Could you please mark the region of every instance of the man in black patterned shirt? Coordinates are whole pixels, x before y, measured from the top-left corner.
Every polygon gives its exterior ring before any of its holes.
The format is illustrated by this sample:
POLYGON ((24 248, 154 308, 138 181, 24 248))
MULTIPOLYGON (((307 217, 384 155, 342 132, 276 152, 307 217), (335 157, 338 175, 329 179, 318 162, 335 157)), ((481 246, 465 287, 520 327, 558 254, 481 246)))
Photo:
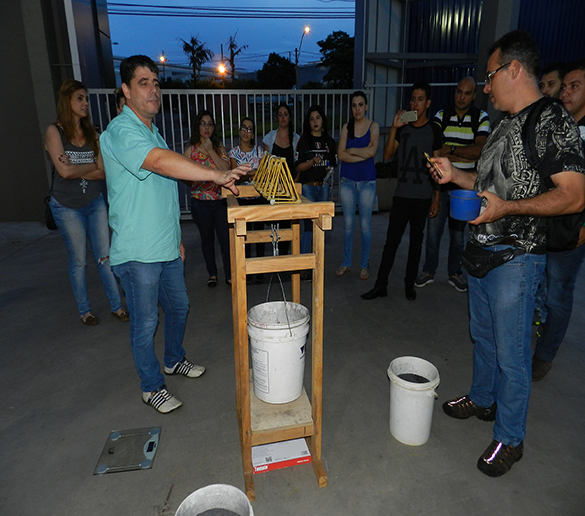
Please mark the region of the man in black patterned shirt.
POLYGON ((473 416, 489 421, 495 420, 493 440, 477 462, 478 469, 490 476, 503 476, 522 456, 531 383, 531 327, 536 292, 546 261, 545 226, 539 218, 580 212, 585 206, 585 161, 575 120, 557 103, 550 103, 544 109, 535 129, 535 144, 541 163, 536 171, 525 154, 522 139, 523 125, 533 106, 542 97, 538 87, 539 55, 537 46, 527 32, 515 31, 504 36, 491 46, 484 88, 495 108, 507 114, 489 136, 478 161, 477 173, 461 172, 445 158, 434 158, 433 178, 439 183, 454 182, 463 188, 476 190, 482 199, 482 208, 478 217, 471 222, 470 237, 464 256, 469 256, 472 264, 480 262, 482 253, 492 257, 501 250, 511 258, 482 277, 469 276, 470 333, 474 342, 473 382, 469 394, 444 403, 443 410, 451 417, 463 419, 473 416), (555 187, 544 192, 547 177, 555 187))

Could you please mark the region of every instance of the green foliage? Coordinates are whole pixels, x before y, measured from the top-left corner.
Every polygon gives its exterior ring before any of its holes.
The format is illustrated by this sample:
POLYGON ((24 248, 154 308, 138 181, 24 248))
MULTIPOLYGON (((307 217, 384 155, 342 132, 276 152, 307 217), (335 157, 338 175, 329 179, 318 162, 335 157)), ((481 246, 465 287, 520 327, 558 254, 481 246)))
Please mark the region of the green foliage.
POLYGON ((161 89, 184 89, 188 88, 188 84, 186 82, 176 79, 171 78, 173 77, 163 77, 159 80, 161 89))
POLYGON ((251 79, 234 79, 234 80, 226 84, 228 88, 239 89, 254 89, 259 87, 258 81, 251 79))
POLYGON ((275 53, 271 53, 267 61, 262 68, 257 74, 258 83, 261 88, 274 89, 287 89, 292 88, 296 81, 295 66, 291 61, 275 53))
POLYGON ((322 89, 324 88, 324 84, 322 82, 318 81, 309 81, 307 82, 301 86, 301 89, 322 89))
POLYGON ((236 41, 237 31, 234 35, 229 37, 228 46, 229 56, 228 60, 230 64, 230 68, 232 81, 236 80, 235 79, 235 57, 248 47, 248 45, 238 46, 236 41))
POLYGON ((193 86, 196 82, 198 73, 206 62, 210 61, 214 55, 204 42, 202 42, 196 37, 191 36, 190 42, 188 42, 180 38, 178 39, 182 44, 182 51, 186 54, 193 69, 193 86))
POLYGON ((349 36, 345 31, 334 31, 324 40, 317 42, 322 55, 321 64, 329 68, 328 73, 324 76, 324 80, 328 82, 328 86, 332 88, 353 88, 353 82, 354 44, 354 38, 349 36))

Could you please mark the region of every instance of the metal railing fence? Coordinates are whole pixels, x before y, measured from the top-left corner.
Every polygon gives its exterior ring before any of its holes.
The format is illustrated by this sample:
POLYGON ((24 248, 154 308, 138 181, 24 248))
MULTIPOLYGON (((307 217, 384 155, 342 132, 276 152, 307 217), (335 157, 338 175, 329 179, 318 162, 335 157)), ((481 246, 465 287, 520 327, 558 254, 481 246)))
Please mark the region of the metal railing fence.
MULTIPOLYGON (((170 149, 183 154, 191 136, 192 123, 198 111, 207 110, 213 114, 219 136, 227 151, 238 145, 238 132, 243 118, 248 117, 255 121, 255 142, 260 145, 265 134, 277 127, 277 106, 284 101, 293 113, 294 131, 301 135, 304 117, 311 105, 318 104, 323 108, 327 116, 329 133, 337 142, 343 126, 351 116, 350 97, 354 90, 323 89, 307 90, 237 90, 215 89, 168 90, 163 89, 161 110, 154 121, 170 149)), ((368 98, 368 116, 378 122, 381 128, 381 135, 378 153, 376 160, 380 162, 387 133, 397 109, 401 106, 407 109, 411 84, 384 84, 367 87, 363 90, 368 98)), ((89 89, 91 119, 99 131, 103 131, 116 114, 114 90, 109 89, 89 89)), ((180 182, 181 208, 184 213, 189 213, 189 193, 184 184, 180 182)), ((449 88, 449 97, 453 91, 454 83, 433 84, 433 95, 444 88, 449 88)), ((440 107, 432 106, 428 113, 430 119, 440 107)), ((333 191, 335 202, 338 173, 336 172, 333 191)))

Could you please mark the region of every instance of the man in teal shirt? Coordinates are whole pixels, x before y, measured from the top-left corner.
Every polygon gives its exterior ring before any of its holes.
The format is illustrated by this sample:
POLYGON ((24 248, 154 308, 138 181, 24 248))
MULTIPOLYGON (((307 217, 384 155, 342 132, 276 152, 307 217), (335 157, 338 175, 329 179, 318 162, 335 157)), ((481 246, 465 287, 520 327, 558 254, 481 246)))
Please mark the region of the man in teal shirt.
POLYGON ((157 65, 147 56, 133 56, 121 61, 120 72, 126 103, 121 114, 112 121, 100 138, 101 150, 104 161, 108 191, 110 225, 113 231, 110 258, 111 265, 125 292, 130 316, 130 336, 133 355, 141 383, 143 401, 162 413, 169 413, 183 404, 167 390, 154 349, 154 335, 158 322, 158 302, 165 312, 165 338, 164 373, 171 375, 180 374, 192 378, 200 376, 206 369, 187 360, 182 344, 189 305, 183 273, 184 249, 181 242, 180 217, 177 180, 200 181, 214 181, 237 192, 233 182, 250 170, 246 165, 230 171, 219 171, 198 164, 169 149, 152 122, 160 107, 160 92, 157 65))

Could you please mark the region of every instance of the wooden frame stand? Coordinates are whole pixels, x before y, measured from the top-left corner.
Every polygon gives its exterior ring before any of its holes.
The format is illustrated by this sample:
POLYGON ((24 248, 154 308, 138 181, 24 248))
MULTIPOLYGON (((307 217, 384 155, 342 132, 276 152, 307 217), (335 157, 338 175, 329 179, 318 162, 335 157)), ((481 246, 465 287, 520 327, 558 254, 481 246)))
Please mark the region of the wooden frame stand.
MULTIPOLYGON (((283 441, 298 438, 306 438, 311 453, 313 466, 319 487, 327 485, 327 476, 321 456, 323 339, 324 249, 324 231, 331 229, 335 205, 331 202, 311 202, 304 198, 296 204, 256 205, 239 206, 236 196, 224 188, 223 192, 228 201, 228 220, 230 227, 230 238, 233 320, 236 385, 236 400, 246 493, 250 500, 255 500, 255 494, 251 450, 252 446, 283 441), (255 397, 250 380, 250 371, 247 320, 247 275, 292 271, 292 301, 300 304, 300 272, 304 270, 312 270, 312 282, 311 333, 312 351, 311 400, 304 390, 300 398, 290 403, 279 405, 262 402, 255 397), (292 240, 292 255, 245 258, 245 245, 257 243, 272 243, 271 230, 247 231, 247 223, 277 221, 291 221, 291 229, 282 229, 278 232, 282 240, 292 240), (313 253, 300 255, 300 224, 303 219, 311 219, 313 223, 313 253)), ((251 186, 241 186, 240 197, 256 197, 259 193, 251 186)), ((301 185, 296 184, 299 193, 301 185)))

